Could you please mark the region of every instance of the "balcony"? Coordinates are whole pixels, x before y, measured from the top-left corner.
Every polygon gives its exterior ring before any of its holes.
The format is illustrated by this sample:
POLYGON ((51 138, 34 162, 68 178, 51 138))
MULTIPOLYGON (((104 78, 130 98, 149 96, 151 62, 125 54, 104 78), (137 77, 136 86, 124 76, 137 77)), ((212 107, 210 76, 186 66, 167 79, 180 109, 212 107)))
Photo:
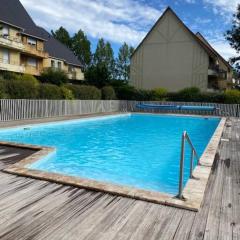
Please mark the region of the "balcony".
POLYGON ((48 54, 47 52, 36 49, 36 46, 32 46, 28 44, 26 44, 25 43, 23 52, 29 55, 41 58, 48 58, 48 54))
POLYGON ((20 73, 24 73, 25 71, 25 70, 24 66, 22 66, 17 62, 9 61, 11 62, 9 62, 5 60, 0 58, 0 70, 7 71, 15 72, 20 73))
POLYGON ((28 74, 36 76, 40 76, 41 72, 39 69, 39 68, 27 65, 23 65, 25 71, 23 72, 26 74, 28 74))
POLYGON ((68 79, 75 80, 76 80, 76 72, 67 72, 68 79))
POLYGON ((24 45, 23 44, 19 38, 13 38, 9 36, 6 36, 0 35, 0 46, 3 46, 8 48, 15 49, 22 51, 24 49, 24 45))
POLYGON ((220 79, 225 80, 227 79, 227 71, 226 71, 222 69, 220 69, 218 65, 211 65, 210 63, 208 70, 208 76, 216 77, 220 79))

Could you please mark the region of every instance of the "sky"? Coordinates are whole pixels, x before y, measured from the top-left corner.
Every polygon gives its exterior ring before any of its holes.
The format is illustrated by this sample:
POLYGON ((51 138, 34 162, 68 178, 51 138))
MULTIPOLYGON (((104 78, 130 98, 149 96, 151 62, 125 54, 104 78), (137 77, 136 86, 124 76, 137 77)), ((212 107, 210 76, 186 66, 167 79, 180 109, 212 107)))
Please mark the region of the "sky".
POLYGON ((85 32, 92 43, 92 48, 95 48, 99 38, 103 38, 111 43, 115 53, 117 54, 119 47, 125 42, 136 48, 140 42, 158 19, 166 8, 170 6, 189 28, 194 32, 199 31, 226 60, 236 55, 235 51, 230 47, 228 42, 224 39, 224 32, 231 28, 232 14, 236 12, 237 4, 240 4, 240 0, 37 0, 20 0, 37 25, 44 27, 48 31, 57 29, 61 26, 65 27, 71 35, 81 29, 85 32))

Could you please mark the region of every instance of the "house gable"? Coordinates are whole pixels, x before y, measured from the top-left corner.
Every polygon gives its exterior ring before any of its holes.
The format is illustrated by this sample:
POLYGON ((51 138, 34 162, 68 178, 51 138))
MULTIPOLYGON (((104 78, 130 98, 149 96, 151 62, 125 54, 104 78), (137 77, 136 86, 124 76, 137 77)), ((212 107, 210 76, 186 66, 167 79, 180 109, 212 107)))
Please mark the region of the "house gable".
POLYGON ((184 24, 170 8, 168 8, 156 23, 144 39, 137 48, 131 58, 131 83, 138 88, 151 89, 158 87, 163 87, 171 91, 176 91, 185 87, 196 86, 202 89, 207 89, 207 81, 206 77, 208 66, 208 54, 199 42, 196 37, 184 24))

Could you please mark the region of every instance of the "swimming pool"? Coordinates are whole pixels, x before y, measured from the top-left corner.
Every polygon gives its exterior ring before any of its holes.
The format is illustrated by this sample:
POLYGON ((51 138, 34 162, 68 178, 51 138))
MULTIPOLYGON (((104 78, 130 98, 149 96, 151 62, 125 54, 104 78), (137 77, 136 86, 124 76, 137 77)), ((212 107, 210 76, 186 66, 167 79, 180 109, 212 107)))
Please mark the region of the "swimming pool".
MULTIPOLYGON (((181 116, 167 115, 144 114, 123 114, 121 115, 109 116, 69 121, 35 125, 14 128, 10 129, 0 130, 0 140, 22 143, 47 146, 56 148, 56 153, 51 155, 28 166, 30 169, 34 169, 67 175, 80 177, 153 191, 176 194, 178 189, 180 148, 182 131, 187 131, 199 155, 202 154, 220 121, 220 118, 212 118, 181 116)), ((184 184, 189 179, 189 161, 186 161, 185 167, 184 184)), ((186 160, 190 155, 190 149, 186 148, 186 160)))

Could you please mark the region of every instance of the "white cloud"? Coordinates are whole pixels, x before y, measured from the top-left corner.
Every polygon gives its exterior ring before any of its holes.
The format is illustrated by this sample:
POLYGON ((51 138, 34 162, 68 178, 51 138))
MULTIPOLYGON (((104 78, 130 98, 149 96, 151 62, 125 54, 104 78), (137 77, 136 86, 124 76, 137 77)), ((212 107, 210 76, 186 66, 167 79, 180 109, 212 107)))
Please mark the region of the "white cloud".
POLYGON ((236 56, 236 51, 232 48, 230 47, 229 43, 225 41, 222 41, 218 40, 220 41, 213 40, 211 41, 210 39, 210 43, 218 53, 222 56, 228 61, 230 57, 236 56))
POLYGON ((192 4, 196 3, 196 1, 194 0, 185 0, 187 3, 192 4))
POLYGON ((227 22, 230 22, 232 18, 232 13, 234 13, 236 11, 238 3, 239 5, 240 3, 240 1, 238 0, 203 0, 203 2, 207 5, 205 6, 211 7, 214 13, 214 14, 223 16, 227 22))
POLYGON ((146 28, 150 28, 163 12, 143 3, 132 0, 123 0, 119 1, 103 0, 56 0, 52 1, 46 0, 21 0, 22 3, 31 14, 37 24, 49 29, 55 29, 61 26, 63 26, 72 32, 76 32, 77 30, 82 29, 90 36, 96 38, 104 37, 106 39, 114 42, 121 43, 125 41, 133 45, 138 44, 145 35, 146 28))

